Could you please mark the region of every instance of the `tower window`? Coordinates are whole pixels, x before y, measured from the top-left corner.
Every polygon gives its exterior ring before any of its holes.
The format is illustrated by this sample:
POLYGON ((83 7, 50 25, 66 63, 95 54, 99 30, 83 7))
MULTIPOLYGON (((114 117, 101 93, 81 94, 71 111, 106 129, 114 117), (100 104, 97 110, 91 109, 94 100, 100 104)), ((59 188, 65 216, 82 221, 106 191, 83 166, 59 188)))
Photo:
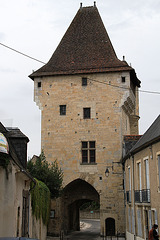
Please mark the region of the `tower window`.
POLYGON ((123 75, 121 78, 122 83, 125 83, 126 79, 123 75))
POLYGON ((38 84, 38 88, 41 88, 41 82, 38 82, 37 86, 38 84))
POLYGON ((86 119, 90 119, 91 115, 91 108, 83 108, 83 118, 86 119))
POLYGON ((83 141, 82 144, 82 163, 86 164, 95 163, 96 161, 96 150, 95 141, 83 141))
POLYGON ((60 115, 66 115, 66 105, 60 105, 60 115))
POLYGON ((87 86, 87 78, 82 78, 82 86, 87 86))

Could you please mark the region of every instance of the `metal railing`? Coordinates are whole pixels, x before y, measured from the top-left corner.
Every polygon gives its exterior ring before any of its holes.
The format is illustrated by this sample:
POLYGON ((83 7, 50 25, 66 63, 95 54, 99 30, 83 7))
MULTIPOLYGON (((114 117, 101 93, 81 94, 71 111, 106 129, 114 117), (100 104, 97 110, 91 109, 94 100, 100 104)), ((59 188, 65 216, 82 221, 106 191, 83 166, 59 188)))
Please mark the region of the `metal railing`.
POLYGON ((142 201, 148 203, 150 203, 150 189, 144 189, 146 190, 142 190, 142 201))
POLYGON ((150 189, 144 189, 142 190, 136 190, 134 191, 135 199, 135 203, 150 203, 150 189))
POLYGON ((118 233, 114 236, 105 236, 100 239, 104 240, 125 240, 126 239, 125 234, 120 234, 118 233))

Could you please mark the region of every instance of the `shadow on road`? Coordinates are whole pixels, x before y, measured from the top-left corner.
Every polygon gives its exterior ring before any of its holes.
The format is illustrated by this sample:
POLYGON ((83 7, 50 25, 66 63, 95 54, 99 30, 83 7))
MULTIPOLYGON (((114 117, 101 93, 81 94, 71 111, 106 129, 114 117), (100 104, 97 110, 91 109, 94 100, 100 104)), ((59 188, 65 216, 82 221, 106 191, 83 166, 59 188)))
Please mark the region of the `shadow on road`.
POLYGON ((69 235, 65 237, 67 238, 64 239, 71 240, 96 240, 100 239, 100 220, 98 219, 84 219, 86 220, 81 219, 80 226, 81 224, 81 229, 82 230, 73 232, 69 235))

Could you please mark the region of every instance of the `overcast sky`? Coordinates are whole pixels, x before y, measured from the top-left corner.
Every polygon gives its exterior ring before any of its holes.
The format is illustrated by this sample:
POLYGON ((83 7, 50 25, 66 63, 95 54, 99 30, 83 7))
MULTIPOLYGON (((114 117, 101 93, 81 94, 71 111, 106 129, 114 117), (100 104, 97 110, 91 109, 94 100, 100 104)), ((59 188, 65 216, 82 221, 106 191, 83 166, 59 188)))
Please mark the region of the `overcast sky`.
MULTIPOLYGON (((160 91, 160 0, 97 0, 96 4, 117 55, 120 60, 125 56, 127 62, 132 65, 141 81, 141 90, 156 91, 160 91)), ((0 0, 0 43, 4 44, 41 61, 47 62, 53 53, 78 10, 80 6, 80 1, 85 6, 93 6, 93 1, 89 0, 16 0, 0 0)), ((28 147, 28 157, 40 154, 41 130, 41 113, 33 100, 33 81, 27 76, 42 66, 43 64, 14 52, 0 45, 0 120, 5 126, 18 127, 30 140, 28 147)), ((160 104, 160 94, 144 93, 140 92, 140 134, 143 134, 159 114, 160 104)))

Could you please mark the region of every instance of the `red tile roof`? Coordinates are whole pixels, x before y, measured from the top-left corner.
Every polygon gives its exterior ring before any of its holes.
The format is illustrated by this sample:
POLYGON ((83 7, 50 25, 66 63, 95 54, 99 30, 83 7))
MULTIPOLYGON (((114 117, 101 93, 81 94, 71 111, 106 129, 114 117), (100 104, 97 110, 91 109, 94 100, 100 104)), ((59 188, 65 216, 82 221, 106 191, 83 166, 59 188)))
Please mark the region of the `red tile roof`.
MULTIPOLYGON (((101 73, 105 72, 126 71, 130 71, 135 73, 134 69, 128 65, 125 61, 120 61, 117 57, 113 47, 103 23, 96 6, 91 7, 81 7, 73 20, 65 34, 51 58, 48 63, 35 72, 28 76, 33 79, 36 77, 43 76, 66 75, 84 73, 101 73)), ((139 86, 140 82, 134 73, 134 81, 137 86, 139 86)))

